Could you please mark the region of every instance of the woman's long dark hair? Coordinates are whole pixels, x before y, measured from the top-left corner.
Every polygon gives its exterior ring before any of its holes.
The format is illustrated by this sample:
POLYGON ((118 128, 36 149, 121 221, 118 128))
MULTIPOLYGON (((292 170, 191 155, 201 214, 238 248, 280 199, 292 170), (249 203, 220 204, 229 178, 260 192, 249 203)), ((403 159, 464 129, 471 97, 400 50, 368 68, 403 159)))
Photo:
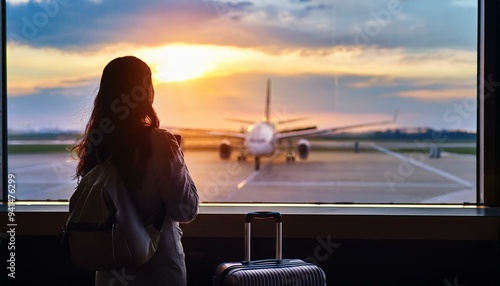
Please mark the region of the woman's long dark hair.
POLYGON ((154 91, 152 84, 150 68, 141 60, 132 56, 127 56, 114 59, 106 65, 103 71, 98 92, 95 99, 92 113, 83 135, 75 145, 72 150, 79 160, 76 170, 76 177, 82 177, 100 162, 105 161, 111 154, 113 162, 124 179, 127 186, 134 188, 140 185, 144 176, 145 159, 151 155, 148 132, 153 128, 159 127, 159 120, 152 106, 154 91), (135 156, 139 156, 139 164, 134 167, 135 156))

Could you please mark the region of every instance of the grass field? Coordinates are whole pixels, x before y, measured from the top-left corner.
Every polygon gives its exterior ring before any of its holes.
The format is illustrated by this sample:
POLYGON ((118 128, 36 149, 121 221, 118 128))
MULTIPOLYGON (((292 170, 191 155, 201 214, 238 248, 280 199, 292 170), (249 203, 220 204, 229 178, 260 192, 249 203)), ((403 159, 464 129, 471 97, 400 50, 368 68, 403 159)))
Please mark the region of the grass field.
MULTIPOLYGON (((466 155, 476 155, 477 149, 478 148, 472 147, 444 147, 446 148, 441 148, 441 151, 446 152, 457 154, 466 155)), ((425 153, 429 151, 428 149, 414 148, 396 148, 398 149, 387 148, 389 149, 396 152, 405 153, 417 153, 415 152, 425 153)))
MULTIPOLYGON (((466 155, 476 155, 477 149, 473 147, 467 148, 469 147, 455 147, 457 148, 450 147, 445 148, 441 148, 441 151, 457 154, 466 155)), ((400 153, 427 153, 430 151, 426 149, 416 148, 386 148, 392 151, 400 153)), ((330 148, 311 148, 311 151, 316 152, 328 152, 332 151, 343 152, 353 152, 354 148, 349 148, 334 147, 330 148)), ((360 152, 378 152, 377 150, 370 148, 360 148, 360 152)))
POLYGON ((64 152, 69 153, 71 146, 67 145, 55 144, 22 144, 18 145, 8 145, 8 153, 11 154, 28 154, 41 153, 45 153, 64 152))
MULTIPOLYGON (((61 152, 70 153, 71 145, 51 144, 21 144, 19 145, 8 145, 8 154, 24 154, 47 153, 61 152)), ((477 150, 475 147, 448 147, 440 149, 443 151, 456 154, 475 155, 477 150)), ((330 148, 312 148, 313 152, 330 151, 334 150, 337 151, 341 151, 352 152, 354 148, 336 147, 330 148)), ((425 153, 429 150, 424 150, 420 148, 400 148, 396 149, 390 149, 395 152, 412 153, 416 152, 425 153)), ((360 152, 366 152, 377 151, 370 148, 371 149, 360 148, 360 152)), ((188 150, 206 149, 208 148, 197 148, 189 147, 185 149, 188 150)), ((208 149, 212 149, 216 152, 218 148, 214 147, 208 149)))

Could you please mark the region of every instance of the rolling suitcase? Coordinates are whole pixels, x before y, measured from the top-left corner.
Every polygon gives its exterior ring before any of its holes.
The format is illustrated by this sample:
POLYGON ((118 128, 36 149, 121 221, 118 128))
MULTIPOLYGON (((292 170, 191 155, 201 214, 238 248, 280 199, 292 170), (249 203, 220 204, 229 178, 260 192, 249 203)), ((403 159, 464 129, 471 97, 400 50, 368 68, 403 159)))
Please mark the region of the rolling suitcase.
POLYGON ((222 263, 216 269, 213 281, 213 286, 226 286, 230 285, 235 286, 262 286, 260 285, 273 286, 278 285, 283 286, 287 285, 300 286, 326 286, 326 276, 322 269, 313 264, 305 262, 299 259, 282 259, 282 225, 281 214, 277 212, 254 212, 246 214, 245 221, 245 261, 239 263, 235 262, 231 263, 222 263), (251 247, 251 222, 253 218, 269 218, 274 217, 276 221, 276 259, 272 259, 251 261, 250 257, 251 247))

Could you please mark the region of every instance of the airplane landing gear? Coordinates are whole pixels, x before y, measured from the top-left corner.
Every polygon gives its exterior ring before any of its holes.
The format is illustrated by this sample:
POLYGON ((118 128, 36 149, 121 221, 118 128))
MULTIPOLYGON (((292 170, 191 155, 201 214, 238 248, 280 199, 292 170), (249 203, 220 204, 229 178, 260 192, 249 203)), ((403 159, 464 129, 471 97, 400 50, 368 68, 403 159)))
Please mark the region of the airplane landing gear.
POLYGON ((260 168, 260 157, 255 157, 255 170, 259 170, 260 168))
POLYGON ((295 156, 293 152, 292 144, 293 144, 291 140, 288 140, 288 150, 286 154, 286 161, 289 162, 294 162, 295 160, 295 156))
POLYGON ((243 145, 244 144, 240 144, 239 152, 237 158, 237 159, 239 162, 244 161, 246 161, 246 154, 245 149, 243 145))
POLYGON ((240 161, 246 161, 246 156, 245 152, 241 151, 240 151, 237 157, 237 160, 240 161))

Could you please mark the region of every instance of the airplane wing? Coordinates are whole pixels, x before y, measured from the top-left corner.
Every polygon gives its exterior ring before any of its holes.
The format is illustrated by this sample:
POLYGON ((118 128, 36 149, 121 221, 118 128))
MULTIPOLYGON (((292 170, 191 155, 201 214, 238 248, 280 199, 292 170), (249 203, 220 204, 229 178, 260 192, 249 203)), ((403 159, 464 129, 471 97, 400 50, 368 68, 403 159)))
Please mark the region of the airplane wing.
POLYGON ((297 122, 295 121, 300 121, 305 120, 310 118, 306 117, 302 117, 300 118, 295 118, 284 120, 283 120, 276 122, 278 125, 286 123, 297 122))
POLYGON ((344 130, 357 128, 362 127, 375 126, 389 124, 394 123, 397 117, 398 113, 396 112, 393 119, 375 122, 363 123, 357 124, 338 127, 326 128, 316 129, 310 130, 306 130, 291 132, 281 133, 277 135, 277 140, 284 139, 288 139, 300 137, 308 137, 326 134, 335 132, 340 130, 344 130))
POLYGON ((240 139, 245 139, 245 134, 243 133, 234 132, 228 131, 210 130, 206 130, 208 131, 204 132, 205 134, 215 136, 231 138, 240 139))
POLYGON ((168 130, 178 132, 190 132, 199 133, 207 135, 239 139, 243 139, 245 138, 245 134, 240 132, 226 131, 222 130, 202 129, 189 128, 171 127, 163 127, 168 130))
POLYGON ((225 120, 235 122, 248 124, 249 125, 255 123, 254 121, 247 120, 241 119, 229 118, 225 118, 225 120))

